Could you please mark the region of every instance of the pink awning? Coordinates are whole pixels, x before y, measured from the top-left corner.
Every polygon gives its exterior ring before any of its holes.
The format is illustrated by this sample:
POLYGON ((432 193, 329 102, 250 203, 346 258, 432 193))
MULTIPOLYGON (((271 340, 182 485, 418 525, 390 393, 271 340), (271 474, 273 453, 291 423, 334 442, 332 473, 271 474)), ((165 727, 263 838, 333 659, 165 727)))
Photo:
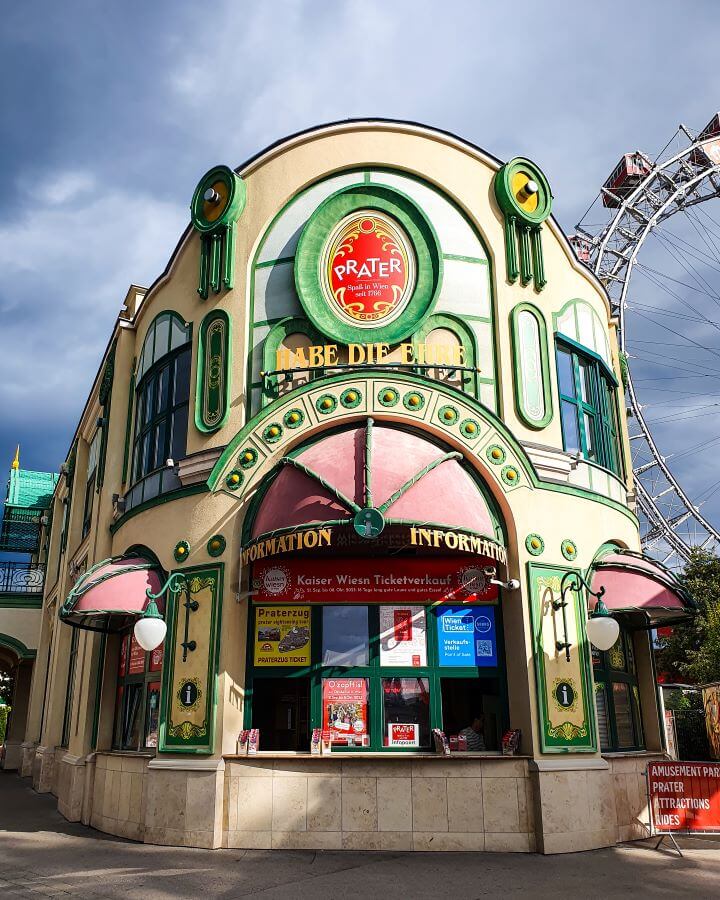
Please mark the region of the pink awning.
POLYGON ((140 557, 129 557, 104 561, 83 574, 77 581, 60 610, 60 619, 70 625, 96 631, 115 632, 124 630, 131 625, 144 610, 148 602, 147 591, 157 594, 162 586, 158 565, 140 557))
MULTIPOLYGON (((299 469, 288 466, 282 469, 267 491, 253 523, 252 537, 285 528, 352 516, 351 510, 338 499, 337 491, 360 506, 364 506, 365 484, 366 428, 358 427, 329 435, 301 451, 295 459, 321 477, 331 489, 327 489, 317 480, 299 469)), ((443 527, 462 529, 495 538, 494 522, 487 503, 475 481, 457 459, 449 459, 427 473, 387 507, 386 516, 391 519, 435 524, 443 527)), ((426 467, 443 456, 444 450, 425 438, 410 432, 377 423, 373 429, 369 471, 372 502, 378 508, 426 467)))
POLYGON ((595 563, 591 585, 594 592, 604 587, 603 601, 611 611, 632 614, 642 614, 645 624, 652 627, 686 619, 694 613, 694 603, 675 576, 660 564, 630 551, 619 551, 610 554, 595 563))

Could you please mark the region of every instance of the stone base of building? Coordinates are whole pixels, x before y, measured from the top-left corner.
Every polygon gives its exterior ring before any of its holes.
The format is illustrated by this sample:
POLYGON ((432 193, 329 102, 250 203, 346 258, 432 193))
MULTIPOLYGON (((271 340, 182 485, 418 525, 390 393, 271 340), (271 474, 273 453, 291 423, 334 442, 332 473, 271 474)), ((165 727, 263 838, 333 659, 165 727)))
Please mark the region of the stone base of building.
POLYGON ((5 770, 15 771, 20 769, 22 764, 22 745, 20 741, 16 741, 6 740, 4 746, 5 749, 1 767, 5 770))
POLYGON ((228 757, 223 760, 160 759, 136 754, 98 753, 83 758, 37 746, 33 762, 33 784, 58 795, 58 809, 69 821, 80 821, 108 834, 153 844, 206 848, 273 849, 428 850, 563 853, 600 848, 649 836, 644 770, 650 758, 664 758, 659 754, 620 754, 601 759, 564 758, 533 760, 519 757, 411 758, 278 756, 228 757))
POLYGON ((22 758, 19 773, 22 777, 32 777, 33 765, 37 744, 31 741, 22 743, 22 758))

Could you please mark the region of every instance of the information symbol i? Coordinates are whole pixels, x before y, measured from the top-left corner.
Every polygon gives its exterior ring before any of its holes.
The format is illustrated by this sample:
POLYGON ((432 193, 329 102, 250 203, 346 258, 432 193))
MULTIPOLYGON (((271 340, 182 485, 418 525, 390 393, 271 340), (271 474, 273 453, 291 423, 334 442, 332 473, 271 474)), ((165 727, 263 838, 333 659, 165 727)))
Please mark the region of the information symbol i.
POLYGON ((575 699, 575 691, 570 683, 563 681, 557 684, 554 692, 556 700, 561 707, 566 708, 573 706, 575 699))
POLYGON ((179 691, 179 695, 180 703, 185 707, 190 707, 194 706, 198 698, 198 689, 196 684, 190 680, 182 684, 179 691))

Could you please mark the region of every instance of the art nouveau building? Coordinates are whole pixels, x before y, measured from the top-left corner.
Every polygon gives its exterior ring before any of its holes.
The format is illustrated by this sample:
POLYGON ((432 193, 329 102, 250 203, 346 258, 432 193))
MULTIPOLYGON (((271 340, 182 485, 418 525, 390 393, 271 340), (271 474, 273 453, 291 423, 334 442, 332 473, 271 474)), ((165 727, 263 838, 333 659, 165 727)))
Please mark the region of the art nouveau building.
POLYGON ((643 834, 645 763, 663 752, 648 628, 689 615, 690 602, 669 573, 640 557, 615 328, 603 287, 576 258, 550 213, 551 191, 542 171, 527 159, 502 163, 456 137, 418 125, 372 120, 325 126, 285 139, 234 170, 219 165, 202 178, 191 201, 192 220, 163 272, 150 288, 130 288, 53 494, 41 623, 20 767, 39 791, 53 791, 62 814, 101 830, 149 842, 205 847, 246 847, 565 851, 604 846, 643 834), (585 628, 596 597, 599 592, 620 625, 619 640, 606 652, 592 649, 585 628), (164 643, 148 654, 131 638, 133 624, 146 608, 150 591, 169 626, 164 643), (259 752, 238 754, 238 735, 258 728, 259 752), (435 753, 435 729, 451 738, 452 753, 435 753), (502 754, 511 731, 520 731, 517 754, 502 754), (314 731, 327 752, 310 752, 314 731))

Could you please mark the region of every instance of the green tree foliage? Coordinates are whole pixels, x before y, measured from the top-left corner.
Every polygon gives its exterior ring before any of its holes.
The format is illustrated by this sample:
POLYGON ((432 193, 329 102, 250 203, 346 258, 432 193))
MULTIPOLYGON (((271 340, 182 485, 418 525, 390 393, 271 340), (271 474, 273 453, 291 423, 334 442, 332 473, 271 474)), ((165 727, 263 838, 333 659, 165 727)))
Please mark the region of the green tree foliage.
POLYGON ((698 605, 698 612, 691 622, 674 627, 672 635, 660 638, 657 659, 658 671, 667 675, 670 680, 691 683, 702 683, 720 680, 720 559, 711 553, 696 548, 686 566, 682 578, 685 587, 698 605))
POLYGON ((5 705, 0 705, 0 745, 4 742, 6 730, 8 715, 9 717, 10 707, 5 705))

